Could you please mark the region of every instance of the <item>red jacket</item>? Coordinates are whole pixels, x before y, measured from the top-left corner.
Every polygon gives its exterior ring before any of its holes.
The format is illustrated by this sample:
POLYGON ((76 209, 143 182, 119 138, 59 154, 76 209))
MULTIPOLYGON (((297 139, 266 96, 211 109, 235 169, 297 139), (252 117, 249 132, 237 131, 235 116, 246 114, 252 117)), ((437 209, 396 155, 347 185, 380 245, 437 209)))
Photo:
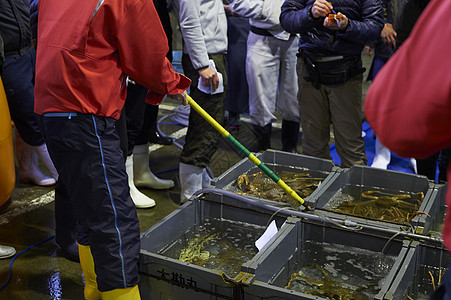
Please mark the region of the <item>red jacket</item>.
POLYGON ((187 89, 190 83, 189 79, 173 71, 172 66, 165 56, 168 50, 167 39, 152 1, 144 0, 107 0, 103 2, 99 0, 41 0, 38 9, 38 36, 35 91, 35 111, 39 114, 50 112, 81 112, 118 119, 126 97, 126 75, 150 90, 147 101, 154 104, 159 103, 165 94, 177 94, 187 89), (101 4, 97 10, 97 3, 101 4))
MULTIPOLYGON (((440 150, 451 146, 451 30, 451 22, 446 21, 451 10, 451 0, 432 0, 417 22, 410 36, 395 54, 379 72, 369 89, 364 106, 365 114, 369 123, 383 144, 396 153, 405 157, 425 157, 435 153, 440 150)), ((448 211, 446 217, 442 236, 446 247, 451 251, 451 189, 448 189, 447 200, 448 211)), ((451 164, 447 173, 448 179, 451 179, 451 164)))

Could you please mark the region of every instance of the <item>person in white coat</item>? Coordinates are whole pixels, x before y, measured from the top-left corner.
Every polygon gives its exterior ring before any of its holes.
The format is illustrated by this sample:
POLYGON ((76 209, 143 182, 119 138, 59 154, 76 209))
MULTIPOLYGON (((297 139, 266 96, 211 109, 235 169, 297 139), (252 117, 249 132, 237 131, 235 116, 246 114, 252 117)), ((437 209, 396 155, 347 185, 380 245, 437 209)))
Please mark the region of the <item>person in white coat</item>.
POLYGON ((282 115, 282 130, 281 134, 282 144, 282 150, 296 153, 300 122, 299 111, 299 105, 297 97, 298 89, 296 67, 299 36, 286 32, 281 26, 279 20, 283 0, 259 0, 255 1, 245 0, 228 0, 229 4, 238 15, 249 17, 251 27, 247 43, 246 75, 249 86, 249 110, 254 133, 257 140, 257 147, 250 146, 250 151, 256 151, 265 150, 271 147, 270 139, 272 130, 272 125, 277 119, 274 114, 276 110, 282 115))

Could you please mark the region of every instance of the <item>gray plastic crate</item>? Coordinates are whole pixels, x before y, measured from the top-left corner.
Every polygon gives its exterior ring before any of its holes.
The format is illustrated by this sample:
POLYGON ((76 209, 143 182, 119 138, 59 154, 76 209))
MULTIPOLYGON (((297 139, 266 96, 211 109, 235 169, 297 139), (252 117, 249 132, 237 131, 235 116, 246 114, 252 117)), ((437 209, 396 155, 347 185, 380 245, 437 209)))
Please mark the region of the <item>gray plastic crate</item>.
MULTIPOLYGON (((323 159, 297 154, 274 150, 267 150, 262 153, 256 154, 257 158, 275 173, 281 172, 283 171, 295 173, 300 173, 308 171, 321 173, 325 175, 325 179, 320 183, 323 185, 333 178, 340 169, 333 164, 330 160, 323 159)), ((236 164, 212 181, 212 185, 216 188, 232 191, 237 190, 234 187, 239 176, 243 174, 253 174, 262 170, 253 164, 249 159, 245 158, 236 164)), ((282 203, 258 198, 247 194, 246 197, 257 199, 259 199, 264 202, 268 202, 274 205, 287 205, 286 203, 282 203)), ((318 187, 312 194, 304 199, 307 203, 313 197, 318 189, 318 187)))
POLYGON ((435 188, 429 200, 425 209, 429 213, 430 217, 425 215, 418 216, 415 218, 421 218, 425 224, 422 234, 424 234, 435 237, 441 239, 441 233, 443 225, 445 215, 447 207, 446 206, 446 195, 448 187, 448 183, 444 185, 435 185, 435 188))
POLYGON ((210 193, 201 195, 186 203, 141 235, 140 274, 140 288, 142 299, 150 299, 154 300, 165 299, 237 299, 241 293, 239 283, 247 274, 239 269, 240 273, 234 277, 219 271, 180 261, 162 254, 191 228, 202 223, 206 219, 213 218, 225 222, 231 221, 249 224, 259 229, 263 232, 270 220, 275 220, 278 227, 283 229, 287 217, 272 216, 273 212, 252 205, 221 194, 210 193))
POLYGON ((451 263, 451 255, 440 242, 435 242, 421 243, 415 240, 411 244, 404 263, 394 280, 389 290, 386 294, 384 299, 390 300, 407 299, 407 295, 416 300, 429 299, 429 295, 433 290, 432 280, 430 276, 433 275, 436 287, 438 287, 439 272, 441 268, 443 273, 451 263), (430 271, 431 275, 428 273, 430 271))
MULTIPOLYGON (((410 242, 406 240, 391 239, 387 237, 380 237, 364 232, 351 231, 340 228, 328 227, 318 224, 302 221, 297 222, 282 233, 278 235, 277 239, 259 256, 242 266, 250 274, 254 274, 254 277, 248 277, 242 281, 243 299, 261 300, 266 299, 325 299, 300 292, 287 289, 282 286, 290 280, 292 272, 298 272, 303 254, 308 259, 312 257, 312 252, 304 253, 304 247, 308 242, 325 243, 333 249, 348 249, 352 247, 361 249, 365 255, 370 255, 370 261, 378 252, 385 251, 379 258, 390 263, 386 262, 386 274, 380 282, 373 299, 383 299, 397 273, 402 265, 406 255, 410 242)), ((330 263, 338 262, 339 258, 325 257, 330 263)), ((334 271, 342 271, 339 264, 334 271)), ((350 256, 354 258, 353 254, 338 254, 350 256)), ((378 269, 379 265, 372 268, 378 269)), ((343 273, 338 275, 344 277, 343 273)), ((322 266, 326 270, 326 265, 322 266)), ((320 257, 321 253, 316 255, 320 257)))
MULTIPOLYGON (((363 186, 369 188, 397 191, 401 193, 417 193, 421 192, 425 195, 422 203, 418 210, 422 212, 428 212, 426 205, 434 190, 434 184, 429 181, 425 176, 418 175, 357 165, 338 173, 338 174, 315 191, 315 202, 314 206, 316 207, 315 214, 330 217, 344 222, 345 220, 359 224, 372 226, 383 229, 388 228, 392 230, 400 230, 401 224, 393 222, 375 220, 356 215, 346 214, 333 210, 334 204, 331 199, 340 191, 347 186, 363 186)), ((420 233, 425 224, 425 218, 413 218, 411 223, 417 231, 415 231, 420 233)), ((403 227, 403 231, 407 227, 403 227)))

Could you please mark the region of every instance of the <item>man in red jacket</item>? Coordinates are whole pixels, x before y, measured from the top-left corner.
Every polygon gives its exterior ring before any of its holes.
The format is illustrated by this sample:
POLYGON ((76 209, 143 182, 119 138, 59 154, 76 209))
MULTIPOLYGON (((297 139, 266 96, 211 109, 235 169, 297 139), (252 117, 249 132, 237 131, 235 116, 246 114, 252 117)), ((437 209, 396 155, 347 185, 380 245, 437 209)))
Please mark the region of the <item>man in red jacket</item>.
MULTIPOLYGON (((451 73, 449 69, 451 65, 450 49, 451 45, 451 22, 446 22, 451 6, 451 1, 433 0, 429 4, 418 20, 408 39, 381 70, 370 87, 365 102, 364 110, 368 121, 383 144, 399 155, 406 157, 424 158, 440 150, 451 146, 451 73)), ((451 251, 451 189, 447 189, 447 211, 442 234, 443 242, 447 249, 451 251)), ((443 299, 450 299, 451 295, 450 277, 448 272, 443 282, 446 290, 443 299)), ((451 178, 451 166, 448 166, 447 177, 451 178)))
POLYGON ((187 78, 173 71, 172 66, 165 57, 168 50, 167 39, 152 1, 139 0, 100 1, 96 0, 76 1, 45 0, 38 3, 38 28, 35 103, 35 111, 42 116, 42 127, 51 156, 60 175, 57 186, 60 191, 65 192, 70 200, 79 224, 78 233, 79 252, 82 269, 85 276, 85 299, 139 299, 138 282, 138 265, 140 246, 139 227, 135 207, 129 195, 129 188, 118 135, 114 124, 119 117, 126 97, 126 81, 127 75, 149 89, 146 101, 155 104, 159 103, 165 94, 175 95, 186 104, 186 90, 191 82, 187 78))

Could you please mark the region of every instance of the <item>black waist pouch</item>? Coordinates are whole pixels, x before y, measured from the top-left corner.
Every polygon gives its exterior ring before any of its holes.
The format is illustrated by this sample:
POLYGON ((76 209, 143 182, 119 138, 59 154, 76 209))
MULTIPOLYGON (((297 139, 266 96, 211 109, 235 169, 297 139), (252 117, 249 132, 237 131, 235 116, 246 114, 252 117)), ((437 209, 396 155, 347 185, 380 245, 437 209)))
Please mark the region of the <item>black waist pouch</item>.
POLYGON ((307 53, 306 51, 301 51, 301 57, 303 58, 307 71, 307 76, 303 77, 317 88, 322 84, 327 85, 335 85, 344 83, 353 77, 363 73, 366 70, 362 66, 360 57, 356 56, 348 56, 332 61, 319 61, 320 58, 315 58, 307 53))

